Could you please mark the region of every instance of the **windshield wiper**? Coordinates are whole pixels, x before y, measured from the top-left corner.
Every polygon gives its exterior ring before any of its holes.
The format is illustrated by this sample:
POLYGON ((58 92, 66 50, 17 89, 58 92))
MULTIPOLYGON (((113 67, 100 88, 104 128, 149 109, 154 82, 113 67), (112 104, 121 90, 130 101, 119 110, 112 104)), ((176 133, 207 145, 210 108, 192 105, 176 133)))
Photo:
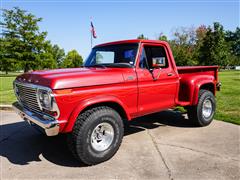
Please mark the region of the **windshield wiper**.
POLYGON ((132 66, 128 63, 105 63, 101 64, 95 64, 87 66, 84 67, 101 67, 106 68, 106 67, 121 68, 131 68, 132 66))
POLYGON ((92 64, 94 65, 83 66, 86 67, 101 67, 105 68, 107 66, 103 64, 92 64))

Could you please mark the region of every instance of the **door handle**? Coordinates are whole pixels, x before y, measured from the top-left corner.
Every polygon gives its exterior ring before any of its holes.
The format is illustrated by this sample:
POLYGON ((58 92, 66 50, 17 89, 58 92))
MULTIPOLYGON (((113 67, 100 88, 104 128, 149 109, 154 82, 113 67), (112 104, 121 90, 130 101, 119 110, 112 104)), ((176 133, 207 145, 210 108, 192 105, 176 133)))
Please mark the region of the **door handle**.
POLYGON ((173 73, 168 73, 167 76, 173 76, 173 73))

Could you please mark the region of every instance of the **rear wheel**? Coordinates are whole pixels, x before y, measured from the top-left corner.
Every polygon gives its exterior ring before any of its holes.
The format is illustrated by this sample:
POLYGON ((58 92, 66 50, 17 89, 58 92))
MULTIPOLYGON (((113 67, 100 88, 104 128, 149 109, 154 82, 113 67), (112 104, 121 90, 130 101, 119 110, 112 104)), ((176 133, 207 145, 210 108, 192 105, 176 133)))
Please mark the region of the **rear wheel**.
POLYGON ((109 107, 104 106, 98 107, 88 110, 82 114, 80 114, 74 126, 71 138, 71 141, 69 141, 69 146, 74 156, 86 164, 91 165, 97 164, 107 160, 111 158, 117 151, 121 143, 124 131, 123 128, 123 122, 120 116, 116 111, 109 107))
POLYGON ((212 122, 216 107, 216 104, 215 97, 212 92, 211 92, 207 90, 201 90, 200 89, 198 102, 196 106, 192 106, 188 108, 187 112, 188 116, 188 118, 192 121, 198 126, 206 126, 210 124, 212 122))

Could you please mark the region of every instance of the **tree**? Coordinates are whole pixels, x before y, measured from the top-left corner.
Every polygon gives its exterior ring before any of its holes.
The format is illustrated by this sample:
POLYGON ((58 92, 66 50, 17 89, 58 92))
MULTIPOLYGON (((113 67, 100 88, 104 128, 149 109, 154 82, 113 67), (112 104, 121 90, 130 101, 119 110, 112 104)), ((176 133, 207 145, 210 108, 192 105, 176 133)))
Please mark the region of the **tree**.
POLYGON ((41 58, 39 57, 43 57, 46 55, 42 55, 45 53, 44 48, 45 44, 45 40, 47 33, 45 32, 40 32, 38 24, 42 19, 36 17, 32 14, 20 9, 16 7, 11 10, 3 10, 3 22, 1 22, 3 29, 2 35, 6 40, 8 45, 6 48, 7 53, 5 58, 8 58, 8 62, 11 59, 15 59, 19 63, 21 63, 25 73, 31 69, 35 69, 39 68, 39 64, 41 64, 41 58))
POLYGON ((9 53, 6 52, 6 48, 8 45, 5 39, 1 38, 0 39, 0 69, 1 71, 5 71, 6 74, 8 74, 8 72, 12 70, 13 66, 12 68, 12 62, 10 58, 7 58, 7 54, 9 53))
POLYGON ((16 64, 18 63, 16 59, 17 55, 18 55, 17 50, 17 46, 15 45, 19 44, 18 38, 14 32, 10 32, 7 36, 4 36, 4 25, 1 21, 0 23, 2 27, 2 31, 1 33, 2 37, 0 39, 0 70, 5 71, 7 75, 9 71, 14 70, 15 70, 16 64))
POLYGON ((56 62, 58 67, 61 67, 62 64, 64 59, 65 55, 64 49, 62 49, 57 45, 55 44, 52 48, 52 53, 53 57, 56 62))
POLYGON ((197 64, 199 64, 200 54, 200 49, 203 44, 203 41, 206 35, 207 31, 207 27, 204 25, 199 26, 196 30, 196 38, 195 42, 196 42, 195 44, 193 58, 197 60, 197 64))
POLYGON ((147 39, 145 40, 149 39, 146 37, 142 34, 141 34, 136 38, 139 39, 147 39))
POLYGON ((69 68, 75 67, 79 67, 83 64, 83 60, 81 56, 76 50, 73 50, 69 51, 67 55, 62 64, 62 67, 69 68))
POLYGON ((43 46, 43 49, 44 53, 40 53, 40 63, 41 61, 39 68, 44 69, 52 69, 57 68, 57 62, 54 56, 53 51, 54 51, 52 46, 50 42, 51 41, 46 41, 43 46))
POLYGON ((201 47, 199 49, 199 60, 200 64, 205 65, 218 65, 226 67, 228 64, 229 66, 230 58, 230 50, 229 46, 225 40, 225 33, 223 27, 220 23, 215 22, 213 25, 213 28, 209 27, 208 26, 207 31, 202 43, 201 47))
POLYGON ((14 65, 15 60, 13 59, 9 56, 9 52, 7 51, 9 44, 6 40, 5 38, 0 38, 0 69, 1 71, 5 71, 5 72, 7 75, 9 71, 13 70, 14 66, 13 63, 14 65))
POLYGON ((204 25, 199 26, 196 30, 196 41, 202 42, 204 38, 206 35, 207 31, 207 27, 204 25))
POLYGON ((168 41, 167 36, 162 33, 160 33, 158 39, 158 40, 163 41, 168 41))
POLYGON ((189 65, 195 65, 197 64, 197 60, 194 56, 195 47, 196 41, 196 32, 194 28, 192 27, 190 28, 182 27, 177 29, 176 29, 173 34, 173 40, 169 41, 174 57, 176 64, 180 66, 189 65))
POLYGON ((233 65, 240 65, 240 29, 238 26, 235 31, 236 32, 228 31, 227 31, 225 35, 225 39, 229 46, 230 46, 231 56, 230 64, 233 65))

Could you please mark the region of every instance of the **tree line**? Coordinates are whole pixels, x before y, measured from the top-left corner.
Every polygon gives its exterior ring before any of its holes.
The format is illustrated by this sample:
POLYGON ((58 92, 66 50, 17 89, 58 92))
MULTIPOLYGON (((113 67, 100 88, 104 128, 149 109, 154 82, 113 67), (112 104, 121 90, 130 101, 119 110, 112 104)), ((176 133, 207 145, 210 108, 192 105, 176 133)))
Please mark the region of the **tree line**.
MULTIPOLYGON (((6 71, 4 72, 24 70, 25 73, 30 70, 62 68, 78 67, 83 64, 82 56, 75 50, 71 50, 66 54, 64 50, 57 45, 46 39, 47 35, 47 32, 41 31, 38 24, 42 21, 42 18, 38 18, 34 15, 17 7, 9 10, 3 8, 2 16, 0 24, 2 29, 0 40, 0 71, 6 71)), ((240 65, 240 29, 238 26, 235 31, 226 31, 220 23, 215 22, 212 26, 207 27, 203 25, 197 28, 189 27, 183 27, 175 29, 173 33, 173 37, 169 40, 162 32, 157 39, 160 40, 167 41, 170 45, 172 49, 176 64, 180 66, 185 65, 219 65, 225 68, 231 66, 240 65)), ((149 39, 142 34, 137 38, 142 39, 149 39)))
MULTIPOLYGON (((174 30, 172 39, 168 39, 162 32, 157 39, 160 40, 166 41, 170 44, 177 66, 196 65, 218 65, 224 68, 229 68, 240 64, 240 29, 238 26, 235 31, 225 31, 222 25, 218 22, 214 22, 212 26, 207 27, 204 25, 196 28, 192 27, 184 27, 178 28, 174 30)), ((149 39, 142 34, 138 36, 138 39, 149 39)))
POLYGON ((2 20, 0 23, 2 30, 0 40, 0 70, 6 72, 6 75, 10 71, 24 70, 25 73, 30 70, 45 69, 63 68, 78 67, 82 65, 83 61, 82 57, 76 50, 72 50, 65 54, 65 51, 56 44, 53 45, 50 41, 46 39, 47 32, 41 32, 38 23, 42 21, 42 18, 38 18, 32 14, 28 12, 17 7, 10 10, 4 9, 2 13, 2 20))

